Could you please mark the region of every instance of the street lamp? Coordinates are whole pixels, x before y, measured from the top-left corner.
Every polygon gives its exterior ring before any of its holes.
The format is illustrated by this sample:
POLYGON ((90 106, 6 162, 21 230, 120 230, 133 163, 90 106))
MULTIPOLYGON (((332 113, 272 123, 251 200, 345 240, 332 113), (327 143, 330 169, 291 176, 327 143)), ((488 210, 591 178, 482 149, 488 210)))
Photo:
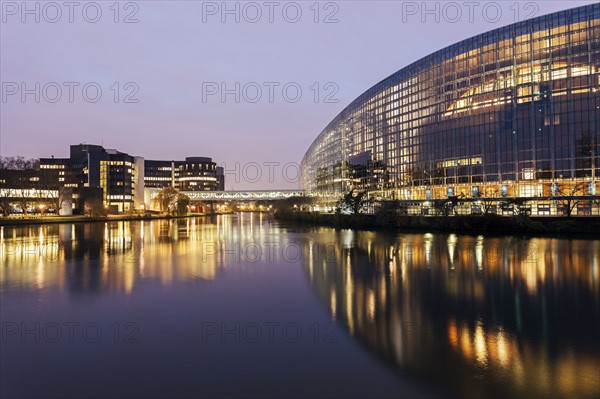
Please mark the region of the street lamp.
POLYGON ((45 206, 44 204, 40 204, 39 207, 41 215, 42 217, 44 213, 45 206))

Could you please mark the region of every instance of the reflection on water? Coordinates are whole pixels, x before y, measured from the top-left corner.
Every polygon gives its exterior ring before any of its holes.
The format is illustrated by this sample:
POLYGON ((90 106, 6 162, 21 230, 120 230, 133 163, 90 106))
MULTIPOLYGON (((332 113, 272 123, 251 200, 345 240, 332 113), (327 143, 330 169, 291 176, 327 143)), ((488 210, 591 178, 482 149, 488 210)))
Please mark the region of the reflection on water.
POLYGON ((133 222, 127 221, 99 223, 59 224, 17 227, 0 227, 0 290, 13 289, 41 289, 47 287, 67 289, 72 292, 119 291, 129 293, 133 290, 137 280, 145 278, 158 280, 167 285, 175 279, 182 281, 193 279, 215 279, 218 269, 226 264, 237 263, 261 256, 273 263, 279 261, 283 251, 271 251, 263 255, 265 241, 271 242, 274 247, 285 247, 287 239, 276 226, 267 225, 262 214, 248 213, 235 218, 223 215, 210 218, 195 218, 133 222))
POLYGON ((307 250, 304 263, 311 282, 335 318, 347 325, 348 332, 398 369, 409 371, 427 382, 452 387, 452 391, 461 395, 526 396, 547 396, 592 397, 600 395, 599 282, 600 242, 588 240, 548 239, 418 234, 392 236, 371 232, 337 231, 319 228, 308 235, 308 248, 332 243, 331 257, 316 259, 313 251, 307 250))
MULTIPOLYGON (((392 367, 449 394, 475 396, 550 396, 589 397, 600 396, 600 276, 600 242, 591 240, 415 234, 396 235, 324 228, 306 230, 281 226, 261 214, 246 215, 150 221, 91 223, 0 228, 0 292, 4 301, 12 301, 12 317, 22 311, 14 293, 30 298, 47 289, 73 295, 73 302, 80 302, 77 297, 90 294, 112 298, 112 306, 106 305, 108 315, 121 296, 132 298, 144 281, 156 281, 175 290, 187 282, 199 280, 217 282, 222 269, 263 265, 286 266, 286 276, 302 282, 305 291, 295 286, 299 303, 310 304, 316 292, 333 319, 344 326, 352 339, 392 367), (300 278, 304 270, 310 282, 310 287, 300 278)), ((241 290, 248 282, 248 318, 264 316, 278 297, 261 298, 260 306, 252 307, 260 295, 251 284, 261 284, 261 288, 281 285, 282 291, 291 286, 281 275, 272 280, 261 274, 261 279, 223 285, 229 289, 241 290)), ((159 292, 151 291, 167 309, 182 308, 199 316, 213 307, 208 300, 223 301, 227 294, 205 291, 204 308, 172 298, 167 304, 159 292)), ((305 319, 318 319, 318 314, 301 307, 305 319)), ((161 323, 166 316, 158 313, 151 326, 161 323)), ((314 364, 319 358, 293 360, 314 364)), ((35 298, 24 305, 37 309, 35 298)), ((52 302, 45 305, 44 312, 53 308, 52 302)), ((348 378, 341 369, 337 377, 348 378)))

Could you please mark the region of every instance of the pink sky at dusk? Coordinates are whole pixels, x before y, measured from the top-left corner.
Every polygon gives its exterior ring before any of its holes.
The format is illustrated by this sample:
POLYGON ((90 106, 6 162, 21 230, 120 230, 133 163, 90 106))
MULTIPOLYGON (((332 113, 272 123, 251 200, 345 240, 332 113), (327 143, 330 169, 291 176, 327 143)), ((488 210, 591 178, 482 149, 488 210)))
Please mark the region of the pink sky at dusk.
POLYGON ((292 2, 275 2, 271 9, 262 2, 226 2, 228 9, 240 11, 224 15, 221 2, 181 1, 154 1, 120 2, 117 14, 113 1, 81 2, 71 10, 58 1, 59 9, 47 7, 45 2, 27 2, 29 9, 39 8, 39 22, 21 9, 23 2, 1 2, 0 77, 3 85, 0 106, 0 156, 68 157, 69 145, 81 143, 99 144, 148 159, 182 159, 188 156, 208 156, 228 169, 226 190, 297 188, 294 170, 314 138, 343 108, 372 85, 405 66, 437 50, 474 35, 524 19, 594 2, 590 1, 551 1, 519 2, 517 8, 514 1, 476 2, 471 16, 465 2, 457 1, 458 8, 447 7, 448 2, 426 2, 431 13, 423 15, 423 2, 382 1, 292 2), (277 163, 270 177, 266 165, 260 178, 243 165, 277 163), (212 95, 207 91, 223 84, 233 91, 222 99, 220 93, 212 95), (22 97, 22 85, 34 91, 38 82, 40 90, 22 97), (98 87, 103 91, 97 102, 93 101, 98 87), (70 100, 69 84, 74 90, 70 100), (56 86, 63 91, 58 97, 56 86), (87 94, 81 89, 87 84, 87 94))

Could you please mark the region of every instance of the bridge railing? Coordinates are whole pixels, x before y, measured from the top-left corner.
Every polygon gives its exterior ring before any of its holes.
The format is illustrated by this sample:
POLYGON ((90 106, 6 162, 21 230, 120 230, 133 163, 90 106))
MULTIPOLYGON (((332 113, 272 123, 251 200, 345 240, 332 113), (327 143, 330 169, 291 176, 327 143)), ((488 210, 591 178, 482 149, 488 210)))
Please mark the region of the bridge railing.
MULTIPOLYGON (((289 198, 293 197, 308 196, 312 197, 321 195, 318 193, 313 193, 302 190, 249 190, 245 191, 181 191, 192 200, 215 201, 247 201, 270 200, 276 200, 289 198)), ((146 197, 152 200, 155 199, 158 194, 161 190, 156 188, 147 188, 146 197)))

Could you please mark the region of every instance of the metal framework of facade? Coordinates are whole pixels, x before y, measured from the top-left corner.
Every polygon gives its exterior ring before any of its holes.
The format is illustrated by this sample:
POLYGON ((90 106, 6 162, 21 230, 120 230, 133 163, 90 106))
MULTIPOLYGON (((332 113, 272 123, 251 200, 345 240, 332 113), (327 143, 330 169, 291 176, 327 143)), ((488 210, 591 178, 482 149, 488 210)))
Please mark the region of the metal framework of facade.
POLYGON ((475 198, 500 196, 536 200, 575 190, 577 195, 596 196, 600 188, 600 2, 530 19, 486 32, 437 51, 403 68, 370 88, 353 101, 324 128, 308 149, 301 163, 301 187, 308 190, 347 192, 351 189, 382 193, 380 197, 405 201, 443 199, 458 196, 475 198))
MULTIPOLYGON (((258 191, 182 191, 182 193, 186 195, 192 200, 215 201, 247 201, 270 200, 277 200, 307 195, 312 196, 317 195, 314 193, 308 193, 302 190, 260 190, 258 191)), ((150 198, 154 199, 161 189, 145 189, 150 191, 150 198)))

